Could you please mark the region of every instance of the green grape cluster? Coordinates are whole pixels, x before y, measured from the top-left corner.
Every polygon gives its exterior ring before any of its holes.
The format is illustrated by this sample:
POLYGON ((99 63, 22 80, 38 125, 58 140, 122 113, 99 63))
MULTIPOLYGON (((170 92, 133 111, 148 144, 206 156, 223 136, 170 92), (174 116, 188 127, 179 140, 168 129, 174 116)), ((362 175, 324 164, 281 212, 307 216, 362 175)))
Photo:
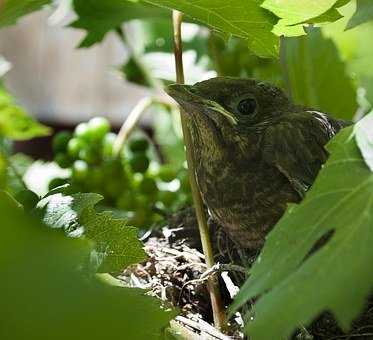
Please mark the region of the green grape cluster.
POLYGON ((191 202, 191 198, 186 168, 176 169, 170 165, 161 164, 157 158, 151 144, 147 138, 142 136, 131 138, 119 156, 113 155, 113 145, 117 135, 111 131, 109 122, 103 117, 94 117, 90 121, 78 124, 73 133, 63 131, 56 134, 53 140, 53 147, 56 163, 62 168, 71 169, 71 175, 68 179, 56 178, 52 179, 48 186, 50 190, 66 183, 70 184, 73 191, 78 192, 94 192, 102 194, 104 198, 103 204, 121 210, 127 216, 129 223, 138 227, 145 228, 160 220, 164 214, 176 210, 180 207, 191 202))

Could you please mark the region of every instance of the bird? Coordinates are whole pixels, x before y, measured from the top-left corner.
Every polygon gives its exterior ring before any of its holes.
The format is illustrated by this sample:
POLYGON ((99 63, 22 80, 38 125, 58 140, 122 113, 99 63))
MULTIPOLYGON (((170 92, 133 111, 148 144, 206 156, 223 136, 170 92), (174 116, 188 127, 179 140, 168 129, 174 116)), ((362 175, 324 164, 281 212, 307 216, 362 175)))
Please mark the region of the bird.
POLYGON ((191 85, 171 84, 165 90, 181 107, 185 116, 187 128, 190 132, 194 167, 196 180, 202 198, 214 222, 218 223, 238 246, 245 249, 257 249, 263 246, 266 236, 284 213, 289 203, 299 203, 313 183, 320 169, 329 156, 325 146, 331 138, 350 122, 340 120, 320 111, 293 103, 282 89, 264 81, 229 77, 216 77, 191 85))

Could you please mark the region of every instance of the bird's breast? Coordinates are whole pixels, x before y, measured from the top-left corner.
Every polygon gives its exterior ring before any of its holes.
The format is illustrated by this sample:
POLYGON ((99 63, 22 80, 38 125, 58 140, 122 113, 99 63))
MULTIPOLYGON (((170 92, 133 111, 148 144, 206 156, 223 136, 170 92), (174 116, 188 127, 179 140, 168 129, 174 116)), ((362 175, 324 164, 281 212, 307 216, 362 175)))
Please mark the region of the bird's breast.
POLYGON ((257 247, 263 243, 266 233, 275 224, 286 208, 287 202, 297 202, 299 198, 290 185, 287 179, 275 168, 271 167, 259 160, 253 160, 247 163, 238 163, 230 162, 205 165, 200 163, 196 168, 197 181, 204 201, 215 220, 224 227, 233 238, 244 247, 257 247))

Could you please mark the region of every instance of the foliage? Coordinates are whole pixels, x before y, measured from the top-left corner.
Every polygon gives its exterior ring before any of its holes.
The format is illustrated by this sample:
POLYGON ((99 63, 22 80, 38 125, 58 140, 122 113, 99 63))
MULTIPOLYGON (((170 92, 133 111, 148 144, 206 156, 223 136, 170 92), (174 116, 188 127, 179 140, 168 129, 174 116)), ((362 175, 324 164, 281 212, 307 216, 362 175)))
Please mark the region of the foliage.
POLYGON ((332 40, 325 38, 319 29, 311 29, 306 36, 295 38, 288 38, 285 43, 287 69, 291 94, 295 102, 330 113, 339 118, 351 120, 357 110, 356 95, 356 90, 352 80, 347 74, 345 69, 345 65, 339 56, 338 51, 332 40))
MULTIPOLYGON (((234 308, 238 307, 253 297, 260 296, 253 309, 254 320, 247 325, 247 330, 252 339, 269 339, 289 336, 294 329, 303 324, 307 324, 319 313, 326 310, 332 311, 343 328, 347 329, 364 304, 365 299, 371 291, 373 280, 372 272, 368 270, 373 258, 372 246, 373 238, 372 226, 373 218, 373 174, 367 166, 353 137, 353 127, 348 127, 338 134, 328 145, 330 156, 305 199, 298 205, 291 205, 274 229, 268 236, 265 246, 250 271, 250 276, 236 298, 234 308)), ((357 130, 370 130, 371 114, 359 123, 357 130)), ((372 151, 373 145, 369 144, 366 148, 372 151)))
POLYGON ((368 0, 357 0, 357 7, 356 11, 352 17, 349 21, 347 25, 347 29, 351 29, 359 25, 368 21, 373 20, 373 5, 372 1, 368 0))
POLYGON ((187 15, 217 30, 234 35, 246 40, 250 49, 259 56, 264 57, 275 57, 278 53, 278 38, 271 32, 272 28, 276 21, 275 17, 259 6, 257 1, 251 0, 243 2, 239 0, 231 0, 228 5, 226 1, 218 0, 211 0, 196 4, 195 2, 188 0, 152 0, 147 2, 165 7, 182 11, 187 15))
POLYGON ((50 129, 43 125, 39 123, 29 116, 26 113, 22 108, 15 104, 11 96, 7 93, 5 89, 0 86, 0 137, 4 137, 15 140, 22 140, 29 139, 34 137, 45 136, 50 133, 50 129))
MULTIPOLYGON (((37 208, 45 223, 52 227, 63 229, 71 236, 83 236, 95 245, 93 249, 83 240, 62 240, 59 233, 36 228, 20 230, 20 225, 28 222, 14 224, 19 217, 5 217, 5 222, 12 226, 12 233, 6 229, 4 245, 0 249, 7 256, 0 259, 7 266, 1 288, 12 293, 5 300, 5 308, 12 315, 23 309, 27 313, 22 320, 26 326, 35 325, 29 338, 53 335, 59 337, 114 337, 124 327, 127 338, 156 338, 170 316, 159 310, 155 303, 147 310, 150 300, 134 291, 124 290, 108 293, 109 287, 87 282, 76 269, 89 254, 98 263, 100 272, 117 271, 144 258, 144 254, 134 228, 107 212, 98 212, 98 205, 109 205, 118 209, 117 214, 125 215, 133 224, 143 227, 148 226, 159 217, 152 208, 168 213, 190 199, 180 135, 168 132, 179 123, 168 114, 160 115, 154 127, 155 137, 168 164, 162 167, 154 148, 143 136, 128 143, 120 157, 113 157, 112 144, 117 135, 110 134, 108 122, 80 124, 73 135, 59 135, 54 144, 55 158, 60 165, 71 170, 71 191, 55 190, 41 200, 37 208), (61 325, 53 313, 43 331, 41 314, 28 311, 50 310, 48 303, 53 297, 61 325), (83 326, 72 335, 66 327, 59 332, 62 323, 72 323, 78 316, 83 326), (148 328, 139 326, 140 314, 144 322, 152 322, 148 328), (169 190, 172 181, 181 185, 179 190, 169 190), (84 194, 80 192, 95 192, 103 194, 104 200, 97 194, 84 194), (102 315, 99 308, 107 309, 109 313, 102 315), (88 319, 102 321, 90 325, 88 319), (77 295, 83 302, 74 303, 77 295), (24 263, 30 264, 23 273, 24 263), (106 333, 99 328, 101 322, 106 333), (14 263, 13 252, 18 256, 14 263)), ((363 116, 367 110, 356 106, 356 91, 365 90, 367 100, 373 103, 373 48, 370 42, 373 30, 372 2, 368 0, 350 0, 263 0, 231 1, 155 0, 138 1, 122 0, 73 0, 77 18, 70 26, 86 30, 87 34, 79 47, 88 47, 102 40, 109 31, 116 31, 129 47, 129 57, 122 70, 130 81, 153 87, 152 76, 144 61, 149 52, 172 52, 170 9, 178 9, 186 14, 186 19, 200 24, 198 33, 185 43, 185 49, 192 49, 207 71, 215 71, 220 75, 258 78, 276 83, 287 90, 295 102, 328 112, 339 118, 350 119, 363 116), (135 20, 137 34, 131 47, 121 23, 135 20), (283 35, 279 59, 279 35, 283 35)), ((260 256, 250 271, 251 275, 236 299, 234 307, 244 304, 252 298, 258 297, 246 330, 253 339, 274 339, 289 336, 294 329, 311 321, 323 311, 331 310, 345 330, 360 310, 372 286, 372 276, 369 266, 372 261, 372 230, 373 164, 372 117, 371 113, 355 126, 342 131, 328 146, 331 156, 301 205, 292 205, 271 233, 260 256)), ((0 89, 0 134, 8 138, 23 139, 46 134, 47 130, 26 116, 4 91, 0 89)), ((7 0, 0 11, 0 27, 14 23, 18 17, 38 9, 49 1, 7 0)), ((20 191, 22 184, 18 177, 6 188, 10 167, 10 154, 2 147, 0 155, 0 182, 3 189, 20 191)), ((13 332, 11 338, 20 339, 23 328, 10 323, 13 319, 0 319, 0 334, 9 339, 3 326, 7 321, 13 332)), ((11 196, 1 190, 0 199, 15 204, 11 196)), ((55 179, 51 186, 60 185, 66 179, 55 179)))
POLYGON ((174 315, 173 311, 162 310, 158 301, 144 294, 141 290, 106 285, 93 278, 87 277, 79 268, 88 256, 92 246, 88 241, 68 238, 64 237, 61 232, 47 228, 25 214, 12 203, 0 194, 0 209, 2 232, 0 240, 0 264, 2 275, 0 290, 7 293, 2 296, 2 309, 0 313, 0 339, 24 340, 71 339, 118 339, 123 337, 136 340, 161 339, 163 330, 174 315))
POLYGON ((265 0, 261 6, 269 10, 281 18, 273 30, 279 35, 291 36, 304 35, 303 26, 307 23, 315 23, 332 22, 341 18, 341 15, 337 9, 349 1, 350 0, 322 0, 317 2, 310 0, 293 0, 289 1, 265 0))
POLYGON ((84 193, 68 194, 68 190, 57 190, 53 191, 38 203, 37 208, 41 214, 42 219, 44 223, 53 228, 63 228, 69 236, 79 236, 83 235, 90 240, 94 241, 95 246, 94 251, 95 259, 98 263, 98 272, 118 272, 129 265, 138 263, 147 257, 137 236, 137 228, 131 227, 123 220, 113 218, 112 213, 108 212, 96 212, 94 207, 103 197, 93 193, 84 193), (66 195, 63 191, 67 191, 66 195))
POLYGON ((71 24, 71 27, 84 29, 87 30, 87 34, 83 41, 80 43, 80 47, 88 47, 102 40, 107 32, 117 29, 124 22, 135 19, 147 18, 150 19, 159 18, 163 19, 168 17, 167 11, 161 9, 138 1, 126 0, 110 0, 106 1, 94 0, 74 0, 74 8, 79 18, 71 24))
POLYGON ((16 23, 17 19, 27 14, 40 9, 43 6, 51 3, 51 0, 6 0, 2 3, 0 3, 0 27, 11 25, 16 23))

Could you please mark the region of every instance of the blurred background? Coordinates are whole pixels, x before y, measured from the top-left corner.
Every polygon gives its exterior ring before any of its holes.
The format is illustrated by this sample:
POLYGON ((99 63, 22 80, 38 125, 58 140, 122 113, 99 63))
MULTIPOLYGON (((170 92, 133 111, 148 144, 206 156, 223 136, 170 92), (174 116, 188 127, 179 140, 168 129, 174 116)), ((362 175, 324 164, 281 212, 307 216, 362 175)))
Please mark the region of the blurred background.
MULTIPOLYGON (((56 132, 62 129, 72 129, 76 124, 96 116, 106 117, 112 125, 114 132, 118 130, 125 119, 140 99, 152 95, 169 101, 162 90, 163 86, 175 80, 172 50, 172 29, 169 11, 149 6, 114 2, 98 4, 94 1, 72 0, 60 0, 42 10, 22 17, 17 24, 0 29, 0 54, 8 63, 2 68, 12 65, 3 79, 6 88, 21 106, 38 120, 52 127, 56 132)), ((245 41, 232 37, 228 39, 200 24, 195 23, 186 17, 183 29, 184 53, 184 65, 187 83, 193 83, 218 75, 253 77, 271 82, 283 87, 295 102, 328 112, 342 118, 359 117, 369 110, 373 101, 373 48, 370 42, 373 36, 373 24, 369 22, 345 31, 347 23, 356 9, 355 1, 337 9, 344 16, 332 23, 320 23, 304 36, 283 39, 281 59, 263 59, 251 54, 245 41)), ((50 136, 17 143, 16 149, 35 156, 49 159, 51 155, 50 136)), ((158 108, 152 107, 142 120, 142 126, 152 134, 151 123, 156 121, 158 108)))

